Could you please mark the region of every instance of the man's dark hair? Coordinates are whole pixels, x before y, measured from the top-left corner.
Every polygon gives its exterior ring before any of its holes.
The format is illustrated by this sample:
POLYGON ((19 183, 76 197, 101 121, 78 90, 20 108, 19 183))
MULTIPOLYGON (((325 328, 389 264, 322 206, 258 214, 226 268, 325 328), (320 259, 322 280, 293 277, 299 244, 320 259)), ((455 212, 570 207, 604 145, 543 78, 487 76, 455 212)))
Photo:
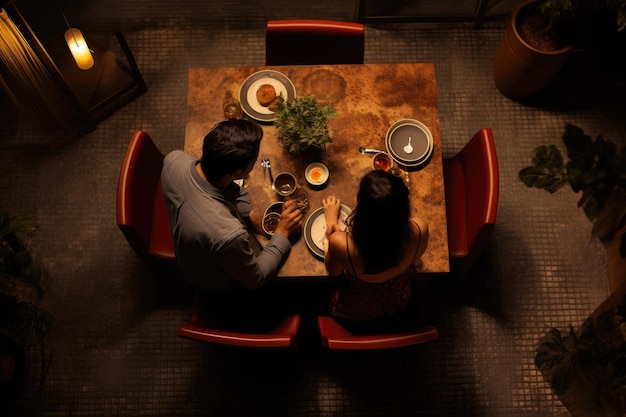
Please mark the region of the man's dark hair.
POLYGON ((205 136, 203 144, 203 152, 200 164, 203 172, 208 180, 217 180, 239 169, 243 170, 257 158, 260 142, 263 136, 262 128, 257 123, 247 120, 230 119, 219 123, 205 136))

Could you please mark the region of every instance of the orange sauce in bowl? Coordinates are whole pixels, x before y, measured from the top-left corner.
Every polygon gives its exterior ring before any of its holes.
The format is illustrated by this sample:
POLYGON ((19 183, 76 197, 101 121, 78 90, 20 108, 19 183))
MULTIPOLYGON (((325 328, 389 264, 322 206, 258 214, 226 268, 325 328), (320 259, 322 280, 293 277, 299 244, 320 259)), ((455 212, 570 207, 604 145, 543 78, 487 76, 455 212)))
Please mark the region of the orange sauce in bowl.
POLYGON ((318 182, 322 179, 323 173, 321 169, 317 167, 316 167, 312 169, 309 174, 310 179, 314 182, 318 182))

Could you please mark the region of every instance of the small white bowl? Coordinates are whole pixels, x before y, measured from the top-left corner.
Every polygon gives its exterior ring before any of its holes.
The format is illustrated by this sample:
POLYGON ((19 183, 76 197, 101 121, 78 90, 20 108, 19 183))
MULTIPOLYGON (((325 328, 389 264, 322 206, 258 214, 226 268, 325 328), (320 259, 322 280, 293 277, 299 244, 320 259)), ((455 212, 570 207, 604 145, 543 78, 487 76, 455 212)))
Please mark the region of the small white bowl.
POLYGON ((305 178, 308 184, 314 187, 319 187, 324 185, 328 181, 329 177, 329 170, 324 164, 317 162, 308 165, 305 170, 305 178))

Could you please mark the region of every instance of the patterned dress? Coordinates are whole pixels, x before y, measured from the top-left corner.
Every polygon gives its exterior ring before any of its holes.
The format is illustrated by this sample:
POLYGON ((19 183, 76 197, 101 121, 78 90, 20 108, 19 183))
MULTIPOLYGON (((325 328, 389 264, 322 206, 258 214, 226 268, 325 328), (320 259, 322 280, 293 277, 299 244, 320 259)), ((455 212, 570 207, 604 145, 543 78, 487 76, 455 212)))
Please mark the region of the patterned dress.
MULTIPOLYGON (((374 283, 363 280, 347 271, 344 271, 344 275, 340 278, 337 289, 331 294, 330 303, 330 308, 332 316, 359 322, 365 322, 393 316, 401 312, 406 308, 411 296, 412 289, 407 270, 392 278, 380 283, 374 283)), ((418 244, 413 259, 414 260, 420 247, 421 233, 420 229, 418 244)), ((355 269, 348 250, 348 255, 353 271, 355 269)), ((346 233, 346 249, 348 249, 348 237, 346 233)))

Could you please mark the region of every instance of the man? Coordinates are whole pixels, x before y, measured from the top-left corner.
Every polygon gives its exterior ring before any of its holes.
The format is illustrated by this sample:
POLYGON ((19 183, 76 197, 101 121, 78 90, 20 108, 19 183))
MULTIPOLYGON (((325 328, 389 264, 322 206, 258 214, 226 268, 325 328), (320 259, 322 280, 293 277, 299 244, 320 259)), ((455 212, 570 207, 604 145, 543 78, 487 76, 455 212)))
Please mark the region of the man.
POLYGON ((240 288, 257 289, 276 274, 289 253, 291 246, 288 236, 301 228, 302 212, 295 207, 294 201, 286 201, 278 226, 268 244, 262 249, 249 229, 260 224, 259 218, 252 206, 249 194, 238 186, 234 181, 248 176, 257 160, 263 132, 259 124, 246 120, 232 119, 218 123, 204 138, 202 159, 198 161, 181 150, 171 151, 165 158, 161 179, 178 263, 186 280, 196 290, 212 292, 240 288))

